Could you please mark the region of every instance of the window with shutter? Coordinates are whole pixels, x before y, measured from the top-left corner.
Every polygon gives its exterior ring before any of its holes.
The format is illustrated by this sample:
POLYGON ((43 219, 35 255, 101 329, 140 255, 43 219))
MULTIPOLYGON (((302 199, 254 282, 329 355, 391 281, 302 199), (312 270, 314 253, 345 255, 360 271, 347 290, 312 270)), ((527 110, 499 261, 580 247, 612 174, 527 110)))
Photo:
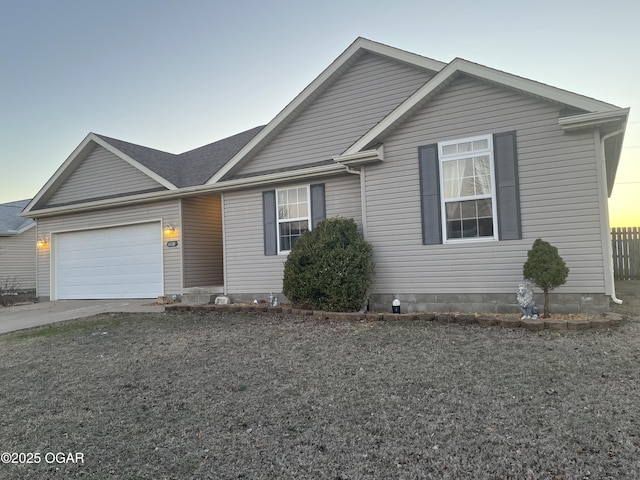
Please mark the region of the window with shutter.
POLYGON ((310 229, 309 186, 278 190, 276 195, 277 205, 278 240, 278 252, 287 252, 291 250, 296 241, 302 234, 310 229))
POLYGON ((494 214, 495 210, 495 193, 492 136, 483 136, 438 143, 440 167, 440 182, 443 238, 445 242, 478 239, 497 239, 497 218, 494 214))
POLYGON ((521 230, 516 139, 516 131, 459 139, 419 147, 419 162, 423 244, 431 244, 486 240, 511 240, 521 238, 521 230))
POLYGON ((325 218, 325 192, 324 183, 297 187, 274 190, 263 192, 264 251, 265 255, 276 255, 280 253, 286 253, 290 251, 298 238, 305 232, 312 229, 320 221, 325 218))

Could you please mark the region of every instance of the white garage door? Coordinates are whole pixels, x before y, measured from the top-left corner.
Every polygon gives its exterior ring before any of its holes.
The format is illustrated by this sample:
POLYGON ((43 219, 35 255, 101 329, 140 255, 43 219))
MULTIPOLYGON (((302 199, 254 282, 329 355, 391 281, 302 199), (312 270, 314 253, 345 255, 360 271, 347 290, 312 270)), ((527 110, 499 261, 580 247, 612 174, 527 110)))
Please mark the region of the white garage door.
POLYGON ((163 293, 161 228, 159 223, 144 224, 56 234, 54 251, 56 299, 103 299, 126 298, 155 298, 163 293))

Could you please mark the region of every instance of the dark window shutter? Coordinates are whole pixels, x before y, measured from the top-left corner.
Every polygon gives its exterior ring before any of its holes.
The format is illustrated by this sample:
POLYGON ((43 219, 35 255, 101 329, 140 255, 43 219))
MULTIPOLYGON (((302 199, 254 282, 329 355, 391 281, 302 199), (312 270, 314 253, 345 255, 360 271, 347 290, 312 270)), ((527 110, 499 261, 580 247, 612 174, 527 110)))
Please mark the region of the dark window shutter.
POLYGON ((314 184, 310 185, 311 207, 311 227, 312 229, 316 227, 317 223, 326 218, 325 197, 325 184, 314 184))
POLYGON ((522 238, 520 211, 517 152, 516 137, 516 131, 495 134, 493 139, 494 149, 495 176, 496 188, 496 197, 498 220, 499 240, 514 240, 522 238))
POLYGON ((438 244, 442 243, 442 229, 441 216, 439 171, 438 150, 437 144, 433 144, 419 147, 419 167, 420 183, 421 205, 422 229, 423 244, 427 245, 432 244, 438 244))
POLYGON ((277 231, 276 208, 276 194, 275 190, 263 191, 263 214, 264 236, 264 255, 277 255, 277 231))

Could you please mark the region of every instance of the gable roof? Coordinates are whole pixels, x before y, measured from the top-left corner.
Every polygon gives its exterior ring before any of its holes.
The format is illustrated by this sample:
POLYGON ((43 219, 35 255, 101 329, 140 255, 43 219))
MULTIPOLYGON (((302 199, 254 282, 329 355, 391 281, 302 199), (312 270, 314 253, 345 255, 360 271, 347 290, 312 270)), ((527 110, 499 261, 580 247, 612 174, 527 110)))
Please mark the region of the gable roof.
POLYGON ((181 154, 174 154, 94 133, 90 133, 47 182, 25 209, 25 213, 35 210, 44 203, 71 174, 74 170, 91 152, 98 144, 155 180, 168 190, 176 190, 186 187, 203 184, 264 127, 260 126, 181 154))
MULTIPOLYGON (((623 125, 627 123, 628 109, 622 109, 614 105, 469 61, 457 57, 447 64, 359 37, 326 69, 288 105, 258 134, 208 180, 207 184, 211 185, 234 177, 226 177, 237 165, 248 160, 263 146, 282 130, 298 113, 329 86, 348 66, 352 64, 366 51, 389 57, 397 61, 405 62, 437 73, 412 95, 334 160, 338 163, 345 165, 353 158, 365 154, 369 159, 378 156, 383 151, 377 148, 385 136, 407 119, 418 109, 435 97, 438 93, 460 75, 466 75, 546 101, 551 102, 572 110, 576 114, 597 114, 604 124, 615 117, 624 118, 623 125)), ((610 183, 610 192, 618 159, 612 159, 607 169, 613 173, 610 183)), ((567 121, 562 127, 567 130, 573 126, 573 122, 567 121)), ((623 134, 617 140, 619 150, 623 134)))
MULTIPOLYGON (((93 133, 89 133, 47 182, 38 192, 24 210, 23 215, 27 214, 34 210, 36 210, 47 202, 61 185, 69 178, 74 171, 91 153, 98 145, 104 148, 147 175, 169 190, 178 188, 163 177, 133 158, 128 154, 120 150, 110 142, 116 142, 108 137, 103 138, 93 133)), ((135 146, 126 142, 122 142, 118 145, 124 148, 130 153, 137 152, 139 156, 144 157, 141 154, 143 150, 148 154, 151 149, 145 147, 135 146)))
POLYGON ((576 109, 582 113, 593 112, 605 115, 609 113, 620 115, 620 108, 611 104, 508 73, 465 60, 460 58, 456 58, 400 105, 390 114, 345 151, 342 155, 352 155, 380 142, 382 138, 435 96, 458 76, 463 74, 516 91, 522 94, 576 109))
POLYGON ((97 136, 134 160, 168 181, 177 188, 203 184, 214 174, 264 127, 260 126, 180 154, 173 154, 101 135, 97 136))
POLYGON ((23 200, 0 204, 0 236, 17 235, 35 226, 35 222, 29 218, 24 218, 19 216, 23 209, 27 206, 31 199, 23 200))
POLYGON ((207 184, 213 184, 224 178, 235 167, 241 162, 245 162, 263 146, 279 133, 301 110, 305 108, 331 85, 348 67, 352 65, 363 55, 368 52, 386 57, 432 72, 438 72, 447 65, 445 63, 363 38, 359 36, 351 45, 296 97, 258 134, 208 180, 207 184))
POLYGON ((116 150, 110 149, 113 153, 122 158, 123 154, 163 179, 171 183, 170 187, 176 188, 175 184, 172 180, 176 177, 175 173, 178 169, 174 166, 177 155, 124 141, 98 134, 92 134, 102 140, 116 150))
POLYGON ((459 76, 465 75, 558 105, 564 110, 558 123, 567 132, 596 127, 609 136, 605 148, 609 188, 611 192, 629 111, 601 101, 458 58, 448 64, 359 37, 347 49, 265 126, 257 127, 178 155, 100 135, 90 133, 40 191, 25 210, 24 215, 44 205, 47 199, 69 176, 74 168, 99 144, 166 187, 159 195, 178 195, 207 190, 220 190, 246 185, 259 179, 243 179, 241 175, 232 176, 235 168, 248 161, 276 136, 306 108, 341 77, 347 69, 369 52, 431 72, 433 76, 384 118, 333 160, 333 164, 324 164, 297 171, 274 171, 261 177, 264 181, 326 172, 332 173, 341 168, 355 166, 382 159, 383 150, 380 146, 386 136, 437 95, 459 76))

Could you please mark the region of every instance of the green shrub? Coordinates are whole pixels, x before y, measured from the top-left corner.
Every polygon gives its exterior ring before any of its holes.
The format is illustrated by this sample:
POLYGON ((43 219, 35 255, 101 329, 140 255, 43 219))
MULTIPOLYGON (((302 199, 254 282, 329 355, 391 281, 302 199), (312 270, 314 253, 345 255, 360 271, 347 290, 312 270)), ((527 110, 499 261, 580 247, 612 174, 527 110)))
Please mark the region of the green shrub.
POLYGON ((358 311, 364 306, 373 279, 374 269, 371 245, 360 236, 354 220, 345 218, 332 218, 321 221, 312 231, 304 233, 296 242, 285 263, 284 269, 283 292, 290 301, 307 308, 331 311, 358 311))
POLYGON ((568 276, 569 270, 564 261, 558 253, 558 249, 542 239, 536 239, 531 250, 527 252, 528 259, 523 267, 523 274, 524 278, 533 281, 534 284, 543 290, 545 303, 543 317, 549 319, 549 290, 553 289, 565 283, 568 276))

